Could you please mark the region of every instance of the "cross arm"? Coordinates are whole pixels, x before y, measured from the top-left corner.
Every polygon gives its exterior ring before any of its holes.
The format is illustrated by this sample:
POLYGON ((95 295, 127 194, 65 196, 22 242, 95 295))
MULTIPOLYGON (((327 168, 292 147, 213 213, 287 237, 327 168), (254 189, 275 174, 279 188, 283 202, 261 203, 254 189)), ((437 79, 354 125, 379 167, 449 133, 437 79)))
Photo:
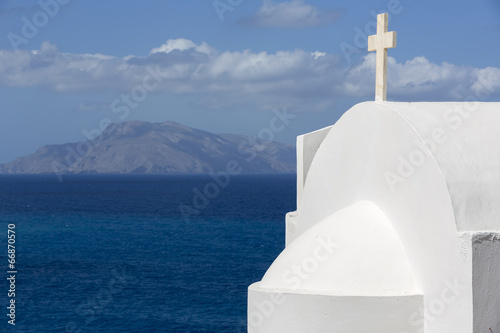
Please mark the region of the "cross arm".
POLYGON ((389 48, 393 48, 396 47, 397 37, 397 33, 396 31, 392 31, 390 32, 386 32, 382 35, 373 35, 368 37, 368 51, 376 51, 379 49, 389 48))

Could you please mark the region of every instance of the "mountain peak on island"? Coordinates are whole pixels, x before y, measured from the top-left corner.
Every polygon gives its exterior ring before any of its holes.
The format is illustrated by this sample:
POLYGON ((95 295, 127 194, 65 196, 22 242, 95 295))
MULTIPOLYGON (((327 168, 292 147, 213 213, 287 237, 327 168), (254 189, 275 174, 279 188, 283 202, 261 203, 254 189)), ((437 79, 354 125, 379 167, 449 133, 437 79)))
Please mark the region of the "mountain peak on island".
POLYGON ((228 161, 236 161, 241 168, 242 173, 295 173, 295 150, 293 146, 275 142, 261 143, 255 138, 232 134, 219 135, 185 126, 179 123, 168 121, 161 123, 154 123, 143 121, 128 121, 111 124, 98 136, 88 141, 63 144, 42 146, 34 154, 18 158, 11 162, 0 165, 0 173, 19 173, 23 174, 46 173, 149 173, 163 174, 170 173, 211 173, 225 170, 228 161))

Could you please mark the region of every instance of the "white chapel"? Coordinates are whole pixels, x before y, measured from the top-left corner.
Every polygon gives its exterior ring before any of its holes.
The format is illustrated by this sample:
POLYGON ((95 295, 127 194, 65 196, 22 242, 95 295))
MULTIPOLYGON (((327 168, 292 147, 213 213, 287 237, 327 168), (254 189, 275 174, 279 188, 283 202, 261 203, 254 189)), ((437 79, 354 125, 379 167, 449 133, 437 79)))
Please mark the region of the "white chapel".
POLYGON ((477 102, 492 89, 488 82, 476 87, 476 96, 464 96, 465 102, 430 102, 408 103, 387 101, 387 49, 396 46, 396 33, 387 30, 387 13, 378 16, 377 35, 369 37, 368 49, 377 52, 376 90, 375 101, 358 104, 348 110, 334 125, 297 137, 297 211, 286 214, 286 247, 259 282, 252 284, 248 291, 248 332, 279 333, 500 333, 500 103, 477 102))

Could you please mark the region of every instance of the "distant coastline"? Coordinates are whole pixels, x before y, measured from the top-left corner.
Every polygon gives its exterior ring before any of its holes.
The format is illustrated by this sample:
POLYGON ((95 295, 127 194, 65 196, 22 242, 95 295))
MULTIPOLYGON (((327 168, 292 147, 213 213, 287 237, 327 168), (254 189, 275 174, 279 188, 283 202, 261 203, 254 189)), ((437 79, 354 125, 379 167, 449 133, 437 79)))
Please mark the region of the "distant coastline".
POLYGON ((256 138, 231 134, 215 134, 185 126, 174 122, 154 123, 138 121, 111 124, 98 136, 90 140, 81 142, 42 146, 33 154, 17 158, 13 162, 0 164, 0 174, 117 174, 208 174, 222 172, 232 172, 240 174, 292 174, 296 172, 295 146, 276 142, 264 142, 256 138))

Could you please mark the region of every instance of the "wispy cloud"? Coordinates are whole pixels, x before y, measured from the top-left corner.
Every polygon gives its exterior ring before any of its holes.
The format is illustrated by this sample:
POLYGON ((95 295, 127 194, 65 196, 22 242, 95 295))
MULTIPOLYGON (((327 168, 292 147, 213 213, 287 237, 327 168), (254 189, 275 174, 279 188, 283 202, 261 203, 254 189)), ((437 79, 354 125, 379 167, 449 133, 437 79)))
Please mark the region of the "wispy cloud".
MULTIPOLYGON (((196 93, 197 97, 192 103, 205 108, 235 108, 243 106, 264 109, 287 106, 298 111, 322 111, 331 109, 338 98, 350 97, 372 99, 374 94, 375 54, 368 54, 358 63, 347 68, 341 55, 296 50, 271 53, 246 50, 230 52, 217 50, 205 43, 198 44, 186 39, 173 39, 154 49, 146 56, 128 56, 123 58, 99 54, 76 54, 59 52, 55 46, 45 41, 39 50, 31 51, 0 50, 0 86, 28 87, 36 86, 61 92, 129 92, 135 87, 143 83, 145 76, 153 70, 162 80, 151 92, 166 92, 178 94, 196 93)), ((495 89, 490 98, 500 98, 500 68, 478 68, 442 63, 433 63, 424 57, 418 57, 400 64, 393 58, 389 56, 389 99, 417 101, 461 100, 474 94, 474 89, 486 79, 495 89)), ((78 112, 88 112, 108 106, 103 104, 88 102, 78 106, 78 112)))
POLYGON ((267 27, 292 28, 297 28, 319 26, 329 25, 339 19, 341 15, 340 11, 333 9, 320 9, 308 4, 301 0, 296 0, 276 3, 271 0, 264 0, 263 4, 260 8, 252 17, 241 20, 239 23, 246 26, 267 27))

